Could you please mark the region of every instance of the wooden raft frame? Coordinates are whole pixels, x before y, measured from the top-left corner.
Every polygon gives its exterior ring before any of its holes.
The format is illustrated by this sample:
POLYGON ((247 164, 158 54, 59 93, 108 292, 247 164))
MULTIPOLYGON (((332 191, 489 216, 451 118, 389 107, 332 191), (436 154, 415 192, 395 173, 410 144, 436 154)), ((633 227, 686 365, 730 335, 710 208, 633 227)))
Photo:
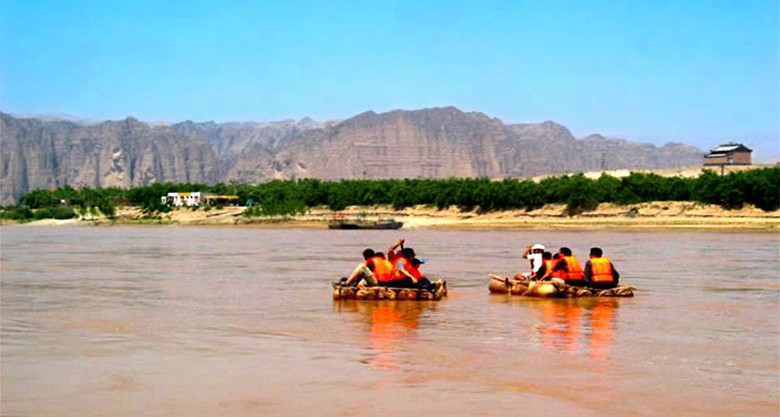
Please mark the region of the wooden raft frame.
POLYGON ((619 285, 614 288, 608 289, 598 289, 574 286, 546 281, 523 281, 508 277, 505 277, 493 274, 488 274, 490 281, 488 288, 492 294, 504 294, 533 297, 556 298, 604 297, 634 297, 635 288, 627 285, 619 285))
POLYGON ((447 296, 448 291, 446 281, 440 280, 433 282, 435 289, 405 288, 384 287, 380 286, 363 288, 349 287, 344 287, 337 283, 333 283, 333 300, 389 300, 401 301, 430 300, 437 301, 447 296))

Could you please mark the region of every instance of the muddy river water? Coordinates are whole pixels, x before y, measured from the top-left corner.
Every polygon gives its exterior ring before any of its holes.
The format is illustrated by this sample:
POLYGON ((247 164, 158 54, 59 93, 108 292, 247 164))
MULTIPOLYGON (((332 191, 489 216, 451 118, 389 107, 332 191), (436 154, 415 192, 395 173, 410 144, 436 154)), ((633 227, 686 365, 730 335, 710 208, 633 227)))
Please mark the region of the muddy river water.
POLYGON ((777 416, 780 410, 780 238, 774 233, 566 231, 345 231, 219 227, 42 227, 4 226, 0 232, 0 413, 4 416, 343 416, 390 415, 777 416), (634 299, 549 300, 489 295, 487 273, 508 274, 526 269, 521 249, 533 241, 552 247, 569 246, 584 263, 589 246, 600 246, 622 274, 621 282, 637 287, 634 299), (447 279, 451 295, 440 302, 333 302, 329 283, 352 270, 365 246, 383 250, 401 236, 427 261, 422 270, 430 277, 447 279))

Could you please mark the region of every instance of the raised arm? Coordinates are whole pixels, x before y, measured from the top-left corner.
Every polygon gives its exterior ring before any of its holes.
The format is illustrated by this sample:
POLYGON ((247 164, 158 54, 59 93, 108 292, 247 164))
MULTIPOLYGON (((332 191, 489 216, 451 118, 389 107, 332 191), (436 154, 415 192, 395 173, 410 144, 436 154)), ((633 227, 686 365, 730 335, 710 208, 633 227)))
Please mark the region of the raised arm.
POLYGON ((400 254, 398 254, 394 251, 398 248, 403 248, 403 245, 405 241, 405 239, 401 238, 388 248, 387 259, 392 260, 400 256, 400 254))
POLYGON ((524 252, 522 256, 523 258, 527 258, 531 251, 532 245, 528 244, 526 247, 524 252))

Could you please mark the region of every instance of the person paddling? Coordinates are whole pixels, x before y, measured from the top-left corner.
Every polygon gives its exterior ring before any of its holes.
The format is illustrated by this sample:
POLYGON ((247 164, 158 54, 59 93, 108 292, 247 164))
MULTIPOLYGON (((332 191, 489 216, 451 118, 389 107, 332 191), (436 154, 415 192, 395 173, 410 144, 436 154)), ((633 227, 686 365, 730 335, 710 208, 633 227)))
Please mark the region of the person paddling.
POLYGON ((403 246, 405 242, 405 239, 401 238, 388 248, 387 258, 390 262, 394 264, 397 259, 401 257, 401 251, 395 251, 400 247, 401 250, 403 250, 403 246))
POLYGON ((412 288, 418 285, 418 281, 412 273, 415 269, 412 265, 412 262, 415 257, 415 252, 412 248, 406 247, 401 250, 400 255, 394 262, 394 279, 389 284, 389 286, 399 288, 412 288))

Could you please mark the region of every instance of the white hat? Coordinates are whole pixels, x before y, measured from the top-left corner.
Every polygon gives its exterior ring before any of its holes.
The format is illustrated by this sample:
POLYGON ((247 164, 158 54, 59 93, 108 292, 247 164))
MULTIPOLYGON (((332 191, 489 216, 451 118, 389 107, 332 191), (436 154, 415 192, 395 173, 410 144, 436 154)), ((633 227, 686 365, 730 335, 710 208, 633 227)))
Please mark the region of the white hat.
POLYGON ((531 250, 544 250, 546 249, 545 246, 542 245, 537 243, 531 247, 531 250))

